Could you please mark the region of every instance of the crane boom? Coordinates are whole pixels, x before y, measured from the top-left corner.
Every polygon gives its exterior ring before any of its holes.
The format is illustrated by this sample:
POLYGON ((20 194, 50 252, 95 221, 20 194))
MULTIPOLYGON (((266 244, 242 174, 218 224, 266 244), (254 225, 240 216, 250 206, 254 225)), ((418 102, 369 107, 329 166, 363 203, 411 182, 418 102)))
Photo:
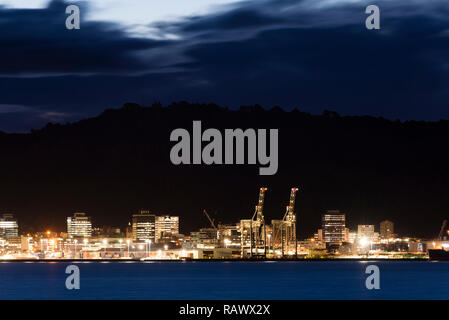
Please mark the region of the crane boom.
POLYGON ((259 195, 258 204, 256 207, 255 214, 257 215, 255 220, 262 221, 264 220, 263 214, 263 210, 265 195, 266 190, 267 192, 267 188, 265 187, 261 187, 259 191, 259 195))
POLYGON ((214 220, 212 219, 211 218, 207 212, 206 209, 203 209, 203 212, 209 221, 212 227, 216 230, 217 230, 217 228, 214 223, 214 220))
POLYGON ((263 208, 265 196, 265 192, 267 191, 267 187, 261 187, 259 190, 259 195, 258 202, 255 208, 254 214, 250 220, 250 228, 249 232, 250 236, 250 256, 253 257, 253 247, 255 250, 255 254, 259 256, 259 250, 262 246, 264 253, 262 254, 266 255, 266 227, 263 214, 263 208))
POLYGON ((290 220, 293 218, 294 214, 295 202, 296 198, 296 194, 299 189, 295 187, 296 188, 291 188, 291 190, 289 204, 290 205, 286 206, 286 211, 283 220, 290 219, 290 220))
POLYGON ((442 240, 443 233, 447 223, 447 220, 443 220, 443 221, 440 231, 438 238, 438 240, 442 240))

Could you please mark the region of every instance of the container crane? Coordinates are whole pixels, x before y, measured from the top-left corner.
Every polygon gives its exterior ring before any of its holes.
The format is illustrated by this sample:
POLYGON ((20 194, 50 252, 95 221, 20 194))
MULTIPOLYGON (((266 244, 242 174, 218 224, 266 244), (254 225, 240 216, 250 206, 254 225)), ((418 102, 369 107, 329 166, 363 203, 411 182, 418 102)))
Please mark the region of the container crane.
POLYGON ((259 196, 258 203, 255 207, 255 211, 250 221, 250 256, 253 257, 253 243, 255 244, 256 254, 257 256, 259 253, 259 247, 263 246, 264 252, 264 256, 266 256, 266 227, 264 218, 263 213, 263 209, 265 197, 265 192, 269 189, 265 187, 261 187, 259 190, 259 196), (253 232, 253 224, 255 229, 253 232))
POLYGON ((289 248, 294 241, 295 249, 295 253, 297 257, 297 247, 296 228, 297 218, 295 212, 294 213, 295 208, 296 194, 299 189, 295 187, 291 188, 290 199, 283 217, 281 220, 272 220, 273 230, 273 243, 276 245, 280 244, 282 256, 284 256, 285 247, 289 248))

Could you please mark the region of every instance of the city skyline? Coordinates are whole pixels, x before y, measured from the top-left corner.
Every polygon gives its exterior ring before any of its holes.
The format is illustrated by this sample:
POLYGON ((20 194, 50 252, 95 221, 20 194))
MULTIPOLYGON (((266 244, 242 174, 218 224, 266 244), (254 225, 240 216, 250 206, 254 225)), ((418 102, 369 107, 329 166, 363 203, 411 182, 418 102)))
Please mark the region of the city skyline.
MULTIPOLYGON (((136 241, 161 238, 161 231, 170 231, 171 234, 181 234, 180 229, 180 217, 171 215, 159 215, 148 209, 138 209, 137 213, 133 213, 129 222, 125 227, 121 226, 115 226, 107 224, 103 225, 93 225, 91 216, 87 216, 87 212, 74 212, 72 216, 67 217, 66 229, 62 230, 51 230, 48 228, 32 232, 26 231, 19 232, 18 221, 12 213, 0 213, 0 237, 8 238, 7 230, 13 230, 13 237, 20 235, 33 233, 46 232, 66 234, 70 238, 87 238, 92 237, 94 232, 100 230, 112 229, 116 230, 117 237, 121 236, 129 237, 128 234, 136 241)), ((311 232, 307 235, 304 235, 303 239, 307 239, 312 237, 319 238, 327 243, 335 243, 348 242, 348 231, 357 230, 357 234, 377 234, 376 239, 377 237, 388 238, 398 235, 394 233, 394 223, 387 219, 374 224, 355 225, 351 230, 348 226, 346 218, 347 214, 335 209, 329 209, 321 214, 321 220, 322 224, 317 226, 318 233, 311 232)), ((215 220, 212 220, 205 210, 203 211, 209 220, 209 225, 206 224, 199 229, 210 229, 210 226, 216 228, 215 220)), ((271 223, 273 226, 283 220, 272 219, 271 223)), ((232 223, 226 223, 218 222, 218 226, 232 225, 232 223)), ((187 235, 195 232, 198 230, 191 230, 186 232, 187 235)), ((242 217, 241 223, 251 220, 242 217)), ((410 235, 405 236, 414 238, 410 235)))
MULTIPOLYGON (((69 225, 73 218, 80 218, 89 221, 90 227, 89 235, 96 229, 113 228, 122 230, 126 230, 132 222, 134 217, 140 214, 131 214, 128 225, 124 226, 111 225, 106 222, 105 224, 98 224, 94 225, 92 222, 92 216, 87 216, 87 212, 74 211, 72 216, 67 217, 67 221, 66 228, 60 229, 43 228, 40 230, 23 230, 22 234, 41 232, 46 232, 50 230, 53 233, 70 233, 68 230, 70 229, 69 225)), ((0 212, 0 216, 3 216, 3 218, 0 217, 0 229, 4 229, 14 224, 16 229, 19 221, 12 212, 4 213, 0 212), (4 217, 6 217, 15 223, 10 222, 2 224, 1 221, 9 221, 4 217)), ((386 219, 373 224, 365 224, 361 225, 359 224, 353 225, 352 229, 355 230, 361 226, 372 226, 379 225, 377 229, 379 234, 382 233, 382 223, 387 223, 391 224, 388 234, 395 234, 390 231, 393 227, 394 223, 386 219)), ((139 212, 145 211, 152 212, 148 214, 155 218, 153 222, 154 226, 158 224, 158 218, 168 218, 172 217, 177 218, 182 218, 182 217, 170 215, 160 215, 146 209, 138 209, 139 212)), ((335 209, 330 209, 320 214, 320 221, 324 222, 324 216, 335 213, 346 217, 347 214, 335 209)), ((208 224, 206 219, 199 214, 199 219, 204 220, 204 226, 199 228, 210 228, 210 222, 208 224)), ((305 237, 304 239, 309 238, 314 235, 314 230, 311 230, 305 237)), ((186 235, 197 230, 186 230, 186 235)), ((323 225, 318 223, 316 228, 320 229, 323 225)), ((156 234, 156 230, 152 230, 153 238, 156 234)), ((220 222, 220 224, 228 225, 231 223, 224 223, 220 222)), ((343 225, 347 226, 345 220, 343 225)), ((274 219, 270 221, 279 221, 274 219)), ((84 237, 82 234, 78 237, 84 237)), ((178 224, 179 220, 175 223, 178 224)), ((2 234, 0 233, 0 238, 2 234)), ((86 236, 90 237, 91 235, 86 236)))
POLYGON ((277 259, 294 258, 313 259, 318 257, 354 259, 367 257, 387 259, 412 258, 425 258, 427 249, 446 248, 449 244, 444 223, 437 239, 420 239, 400 236, 394 233, 394 223, 388 220, 382 221, 377 233, 375 225, 357 225, 357 231, 351 231, 346 224, 346 214, 337 210, 328 210, 322 214, 322 225, 312 238, 297 239, 296 235, 290 233, 291 228, 296 226, 296 214, 294 210, 294 198, 298 188, 292 188, 290 205, 283 219, 264 223, 263 210, 265 188, 261 188, 258 204, 253 219, 243 219, 233 224, 218 224, 204 211, 205 216, 209 219, 210 226, 186 235, 179 233, 180 218, 173 216, 158 216, 146 209, 141 209, 132 215, 132 220, 124 230, 115 227, 101 228, 93 226, 90 217, 84 213, 78 212, 67 218, 67 232, 57 232, 49 230, 32 234, 19 233, 18 223, 11 214, 4 214, 0 221, 0 259, 171 259, 191 258, 196 259, 246 259, 262 258, 277 259))

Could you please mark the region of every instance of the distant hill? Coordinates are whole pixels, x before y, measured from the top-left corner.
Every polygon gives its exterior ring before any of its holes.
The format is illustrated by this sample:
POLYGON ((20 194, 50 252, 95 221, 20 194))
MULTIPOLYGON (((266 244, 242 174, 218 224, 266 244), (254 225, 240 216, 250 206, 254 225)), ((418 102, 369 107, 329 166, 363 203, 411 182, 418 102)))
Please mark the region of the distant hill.
POLYGON ((180 215, 181 229, 186 232, 208 224, 201 211, 204 207, 221 222, 232 222, 252 215, 260 186, 267 186, 265 214, 268 220, 283 216, 291 187, 298 186, 301 190, 297 198, 297 211, 299 215, 299 238, 311 236, 320 225, 320 215, 326 209, 339 209, 346 213, 349 226, 354 229, 358 223, 377 224, 384 219, 392 220, 398 232, 403 234, 433 237, 438 233, 442 220, 449 216, 449 148, 449 122, 402 122, 370 117, 343 117, 329 111, 317 116, 294 110, 288 113, 279 108, 265 110, 259 106, 247 106, 234 111, 211 104, 192 104, 181 102, 165 107, 158 104, 146 108, 135 104, 125 104, 122 108, 107 110, 97 117, 69 124, 50 124, 29 134, 0 134, 0 211, 11 211, 18 215, 20 226, 29 231, 32 227, 65 230, 65 217, 78 210, 86 211, 97 225, 126 226, 131 214, 140 208, 147 208, 159 214, 180 215), (201 120, 204 128, 279 128, 279 170, 275 176, 258 176, 258 166, 235 165, 231 166, 175 166, 170 163, 169 153, 173 143, 169 141, 170 132, 177 127, 191 130, 193 120, 201 120))

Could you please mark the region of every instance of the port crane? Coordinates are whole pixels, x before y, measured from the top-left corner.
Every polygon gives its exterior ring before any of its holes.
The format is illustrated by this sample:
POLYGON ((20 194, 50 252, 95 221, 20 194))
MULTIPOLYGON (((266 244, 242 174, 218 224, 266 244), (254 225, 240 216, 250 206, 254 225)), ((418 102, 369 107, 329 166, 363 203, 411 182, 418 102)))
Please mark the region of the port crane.
POLYGON ((274 245, 278 245, 280 242, 281 248, 281 253, 284 257, 285 248, 289 248, 294 242, 295 250, 295 254, 297 257, 297 242, 296 231, 297 217, 294 211, 295 209, 296 195, 299 189, 298 187, 291 188, 289 204, 286 206, 286 210, 282 220, 272 220, 273 230, 273 241, 274 245))
POLYGON ((253 247, 255 250, 255 255, 258 256, 260 252, 260 248, 263 247, 263 256, 266 256, 267 247, 266 244, 266 240, 267 236, 266 231, 266 227, 263 213, 263 209, 265 198, 265 192, 269 189, 265 187, 261 187, 259 190, 259 196, 258 203, 255 207, 254 213, 250 221, 250 257, 253 257, 253 247))

